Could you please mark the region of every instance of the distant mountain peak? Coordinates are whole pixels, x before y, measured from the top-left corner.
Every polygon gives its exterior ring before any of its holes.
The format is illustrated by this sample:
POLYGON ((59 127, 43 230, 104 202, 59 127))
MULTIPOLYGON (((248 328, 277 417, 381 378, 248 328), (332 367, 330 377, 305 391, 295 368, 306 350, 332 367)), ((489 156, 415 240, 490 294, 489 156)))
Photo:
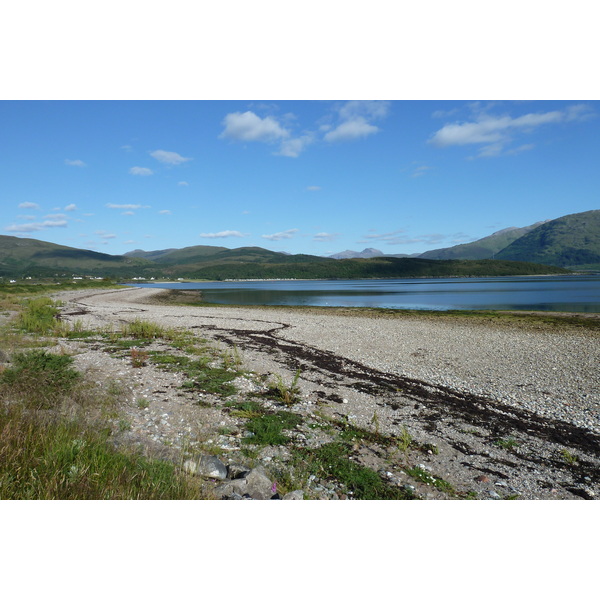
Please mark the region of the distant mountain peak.
POLYGON ((342 252, 331 255, 327 258, 339 259, 358 258, 370 258, 380 256, 384 256, 383 252, 377 249, 373 248, 366 248, 360 252, 350 250, 346 250, 342 252))

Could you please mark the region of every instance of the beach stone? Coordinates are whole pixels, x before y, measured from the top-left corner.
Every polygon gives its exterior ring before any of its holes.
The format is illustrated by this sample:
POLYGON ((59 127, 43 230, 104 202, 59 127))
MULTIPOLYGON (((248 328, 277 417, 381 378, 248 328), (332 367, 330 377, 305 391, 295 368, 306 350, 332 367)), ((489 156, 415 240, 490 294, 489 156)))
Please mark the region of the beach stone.
POLYGON ((227 468, 219 458, 213 455, 203 455, 200 459, 197 466, 197 475, 223 480, 227 478, 227 468))
POLYGON ((236 479, 245 477, 249 473, 251 469, 243 465, 236 463, 232 463, 227 466, 227 477, 230 479, 236 479))
POLYGON ((273 494, 272 489, 272 482, 267 475, 264 467, 258 466, 250 471, 245 478, 247 485, 247 491, 254 499, 270 499, 273 494))
POLYGON ((286 494, 283 496, 283 500, 304 500, 304 494, 303 490, 299 489, 300 490, 295 490, 286 494))

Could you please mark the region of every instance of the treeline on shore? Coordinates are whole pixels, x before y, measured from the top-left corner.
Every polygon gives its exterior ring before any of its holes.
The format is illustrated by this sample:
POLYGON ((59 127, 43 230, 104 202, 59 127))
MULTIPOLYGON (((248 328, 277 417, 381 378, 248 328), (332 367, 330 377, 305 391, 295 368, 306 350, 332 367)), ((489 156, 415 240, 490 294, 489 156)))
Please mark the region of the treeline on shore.
POLYGON ((566 274, 571 272, 562 268, 521 262, 490 260, 431 260, 423 259, 382 257, 384 258, 338 260, 329 262, 312 262, 289 264, 267 264, 245 263, 223 264, 203 267, 189 274, 190 278, 219 280, 226 279, 247 279, 251 278, 274 279, 347 279, 382 278, 439 277, 471 277, 552 274, 566 274))

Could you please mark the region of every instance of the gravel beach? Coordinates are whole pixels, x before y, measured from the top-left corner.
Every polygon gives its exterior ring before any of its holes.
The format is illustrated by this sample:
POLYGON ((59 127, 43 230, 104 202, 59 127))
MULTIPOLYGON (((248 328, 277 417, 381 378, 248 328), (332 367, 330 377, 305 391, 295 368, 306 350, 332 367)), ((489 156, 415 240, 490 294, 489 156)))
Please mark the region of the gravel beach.
POLYGON ((290 380, 299 368, 305 412, 318 408, 367 428, 376 416, 381 431, 395 434, 401 424, 410 427, 415 438, 431 441, 448 451, 426 459, 456 485, 470 486, 479 478, 480 489, 494 499, 495 490, 508 486, 524 498, 597 498, 600 493, 598 473, 600 454, 600 332, 586 328, 521 326, 491 320, 413 315, 315 310, 300 310, 269 307, 175 306, 155 303, 162 290, 143 288, 61 293, 63 319, 82 322, 84 327, 116 326, 135 319, 154 321, 166 327, 186 328, 226 346, 240 349, 246 369, 290 380), (583 470, 554 476, 557 452, 567 448, 578 454, 583 470), (506 449, 491 444, 491 439, 508 438, 518 441, 518 450, 506 455, 506 449))

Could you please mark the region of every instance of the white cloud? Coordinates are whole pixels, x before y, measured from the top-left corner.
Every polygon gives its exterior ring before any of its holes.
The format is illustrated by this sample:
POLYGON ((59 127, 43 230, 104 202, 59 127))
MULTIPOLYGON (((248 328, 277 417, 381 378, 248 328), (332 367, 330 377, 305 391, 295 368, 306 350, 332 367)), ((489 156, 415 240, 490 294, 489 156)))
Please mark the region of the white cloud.
POLYGON ((158 212, 158 214, 165 215, 170 215, 173 213, 169 210, 162 210, 158 212))
POLYGON ((479 112, 475 120, 468 122, 458 122, 447 124, 433 134, 429 141, 432 145, 442 148, 451 146, 474 145, 482 145, 479 151, 478 157, 494 157, 509 153, 513 154, 534 148, 532 144, 524 144, 513 150, 505 151, 506 147, 513 141, 514 136, 532 133, 535 129, 545 125, 584 120, 594 115, 587 105, 571 105, 562 111, 556 110, 543 113, 529 113, 518 117, 504 116, 491 116, 484 112, 479 112))
POLYGON ((357 118, 342 123, 333 130, 324 135, 324 140, 328 142, 334 142, 347 141, 367 136, 376 133, 380 130, 377 126, 371 125, 362 117, 355 117, 357 118))
POLYGON ((228 230, 215 233, 202 233, 198 235, 203 238, 208 238, 213 239, 217 238, 236 237, 244 237, 244 234, 238 231, 232 230, 228 230))
POLYGON ((66 218, 66 215, 62 214, 48 214, 43 217, 44 219, 53 220, 61 220, 66 218))
POLYGON ((390 103, 386 101, 348 101, 337 110, 341 121, 339 125, 325 134, 323 139, 328 142, 342 142, 362 138, 376 133, 381 130, 370 122, 385 118, 389 112, 390 103))
POLYGON ((136 166, 129 169, 129 173, 133 175, 146 176, 152 175, 153 173, 152 169, 141 167, 136 166))
POLYGON ((242 113, 238 112, 227 114, 223 121, 225 128, 219 137, 242 141, 275 142, 289 137, 290 132, 282 127, 274 118, 270 117, 261 118, 251 111, 242 113))
POLYGON ((86 163, 78 159, 72 160, 69 159, 65 159, 65 164, 69 166, 82 167, 88 166, 86 164, 86 163))
POLYGON ((119 204, 107 203, 105 207, 113 209, 130 210, 136 210, 142 208, 142 205, 138 204, 119 204))
POLYGON ((182 156, 175 152, 166 151, 162 150, 156 150, 150 153, 151 156, 160 162, 172 165, 178 165, 193 159, 187 158, 182 156))
POLYGON ((49 228, 60 227, 65 227, 69 224, 66 220, 58 219, 51 219, 41 222, 24 224, 20 225, 12 225, 5 227, 5 230, 11 232, 25 233, 44 230, 49 228))
POLYGON ((68 205, 64 208, 65 211, 70 212, 77 210, 77 206, 73 203, 68 205))
POLYGON ((290 229, 285 231, 272 234, 265 234, 260 237, 267 239, 271 241, 278 241, 282 239, 289 239, 293 237, 293 235, 299 231, 298 229, 290 229))
POLYGON ((304 149, 314 141, 314 135, 307 134, 296 138, 290 139, 282 141, 279 152, 275 153, 278 155, 297 158, 304 149))
POLYGON ((183 186, 189 186, 189 183, 186 181, 181 181, 176 185, 183 186))
POLYGON ((448 238, 450 236, 444 234, 434 233, 411 237, 407 235, 402 235, 407 231, 401 229, 389 233, 365 235, 361 241, 357 242, 359 244, 371 243, 375 241, 383 243, 387 245, 406 245, 420 243, 430 245, 438 245, 448 238))
POLYGON ((121 215, 128 216, 136 215, 135 214, 135 212, 130 210, 129 211, 125 211, 121 213, 121 215))
POLYGON ((319 186, 308 186, 306 189, 309 191, 320 191, 322 188, 319 186))
POLYGON ((104 230, 99 230, 94 233, 104 239, 113 239, 117 237, 116 234, 108 232, 104 230))
POLYGON ((322 232, 314 235, 313 240, 313 241, 318 242, 330 242, 336 240, 339 236, 341 234, 335 233, 330 233, 322 232))
POLYGON ((360 117, 371 120, 384 118, 389 114, 390 103, 387 101, 348 101, 339 110, 340 117, 344 120, 353 120, 360 117))
POLYGON ((23 202, 18 205, 18 208, 39 210, 40 209, 40 205, 36 203, 30 202, 23 202))

